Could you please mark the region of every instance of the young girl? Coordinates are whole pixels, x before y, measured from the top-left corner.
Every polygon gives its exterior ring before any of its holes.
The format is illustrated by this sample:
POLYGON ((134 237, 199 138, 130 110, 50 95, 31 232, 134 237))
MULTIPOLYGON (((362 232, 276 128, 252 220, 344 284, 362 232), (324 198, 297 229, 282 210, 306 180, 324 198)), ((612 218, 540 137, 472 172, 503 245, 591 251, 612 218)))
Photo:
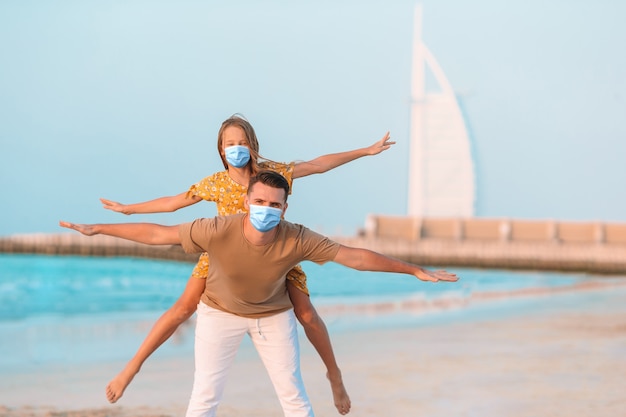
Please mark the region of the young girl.
MULTIPOLYGON (((283 175, 291 186, 294 179, 325 172, 363 156, 379 154, 396 143, 389 140, 389 133, 376 143, 368 147, 351 151, 322 156, 310 161, 284 164, 266 160, 260 161, 259 146, 254 130, 250 123, 239 115, 235 115, 223 122, 218 134, 217 147, 225 169, 201 180, 187 191, 175 196, 165 197, 141 203, 125 205, 101 198, 104 208, 125 214, 171 212, 204 200, 217 203, 218 215, 224 216, 245 212, 243 203, 249 180, 260 169, 271 169, 283 175)), ((195 311, 204 288, 209 266, 208 254, 203 254, 195 267, 183 293, 173 306, 159 318, 134 356, 125 367, 106 387, 106 397, 112 404, 121 398, 125 390, 148 357, 173 334, 177 327, 190 317, 195 311)), ((307 337, 318 353, 327 369, 327 376, 330 382, 335 405, 340 414, 347 414, 352 406, 344 386, 340 370, 337 364, 326 326, 310 301, 305 274, 299 266, 288 273, 288 291, 297 317, 304 329, 307 337)))

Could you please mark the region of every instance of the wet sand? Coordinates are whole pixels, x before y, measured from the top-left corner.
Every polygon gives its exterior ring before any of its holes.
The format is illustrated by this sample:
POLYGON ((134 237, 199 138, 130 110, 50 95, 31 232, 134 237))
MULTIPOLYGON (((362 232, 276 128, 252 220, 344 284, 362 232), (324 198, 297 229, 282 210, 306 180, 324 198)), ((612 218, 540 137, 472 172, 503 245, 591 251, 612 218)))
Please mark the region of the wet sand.
MULTIPOLYGON (((542 294, 527 294, 524 309, 500 310, 496 305, 477 319, 434 322, 402 327, 379 327, 367 330, 334 331, 331 336, 353 405, 350 415, 363 417, 402 416, 562 417, 623 417, 626 413, 626 396, 622 393, 626 383, 626 289, 620 280, 617 285, 585 288, 570 293, 542 294)), ((193 358, 157 358, 150 359, 118 404, 110 406, 104 398, 104 386, 123 363, 107 363, 85 366, 64 366, 32 372, 0 376, 0 417, 60 416, 77 417, 160 417, 184 415, 192 380, 193 358)), ((260 360, 249 346, 244 346, 230 377, 223 403, 218 413, 220 417, 270 417, 283 415, 260 360)), ((308 343, 302 340, 302 367, 306 385, 317 416, 337 416, 321 362, 308 343)))

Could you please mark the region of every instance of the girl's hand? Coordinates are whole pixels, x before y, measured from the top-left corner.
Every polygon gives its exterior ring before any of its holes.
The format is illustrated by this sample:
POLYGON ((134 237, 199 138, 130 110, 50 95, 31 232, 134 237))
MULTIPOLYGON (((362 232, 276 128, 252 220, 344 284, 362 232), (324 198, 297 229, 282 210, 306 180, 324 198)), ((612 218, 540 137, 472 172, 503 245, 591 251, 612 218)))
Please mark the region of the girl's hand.
POLYGON ((102 198, 99 198, 103 205, 103 208, 110 210, 128 215, 132 214, 126 205, 113 201, 102 198))
POLYGON ((369 147, 367 149, 367 155, 375 155, 380 153, 388 149, 397 142, 390 140, 390 134, 391 133, 387 132, 384 137, 369 147))

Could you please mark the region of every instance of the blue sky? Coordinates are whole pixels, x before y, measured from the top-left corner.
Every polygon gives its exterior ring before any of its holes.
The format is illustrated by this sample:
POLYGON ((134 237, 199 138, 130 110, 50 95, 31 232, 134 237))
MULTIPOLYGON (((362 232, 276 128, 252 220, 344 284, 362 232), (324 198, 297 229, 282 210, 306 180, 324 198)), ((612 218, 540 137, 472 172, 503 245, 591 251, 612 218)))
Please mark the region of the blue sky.
MULTIPOLYGON (((309 160, 319 155, 369 145, 389 130, 398 145, 380 156, 362 159, 327 174, 297 180, 286 217, 329 234, 351 233, 363 224, 368 213, 405 214, 406 204, 413 1, 229 1, 14 1, 0 0, 0 185, 3 191, 0 234, 59 232, 58 219, 80 222, 151 221, 171 224, 216 214, 212 204, 202 203, 174 214, 127 217, 101 209, 99 196, 131 203, 182 192, 201 178, 223 168, 214 147, 220 123, 234 113, 243 113, 257 129, 263 155, 278 161, 309 160)), ((615 0, 502 2, 493 0, 424 0, 423 5, 423 37, 463 101, 473 136, 477 177, 477 216, 548 219, 626 221, 626 163, 626 56, 624 52, 626 3, 615 0)))

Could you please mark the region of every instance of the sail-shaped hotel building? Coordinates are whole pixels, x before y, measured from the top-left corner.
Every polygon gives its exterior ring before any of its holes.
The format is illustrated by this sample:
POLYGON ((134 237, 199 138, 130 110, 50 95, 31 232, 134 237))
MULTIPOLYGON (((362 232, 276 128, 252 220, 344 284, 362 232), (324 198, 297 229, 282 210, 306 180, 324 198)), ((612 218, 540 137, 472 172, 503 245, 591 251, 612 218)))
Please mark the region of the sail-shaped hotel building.
POLYGON ((408 215, 412 217, 470 217, 474 216, 475 191, 475 181, 469 134, 465 120, 456 96, 442 69, 422 40, 421 33, 421 6, 417 5, 415 11, 411 92, 411 112, 408 206, 408 215), (432 76, 434 83, 427 83, 427 74, 432 76))

